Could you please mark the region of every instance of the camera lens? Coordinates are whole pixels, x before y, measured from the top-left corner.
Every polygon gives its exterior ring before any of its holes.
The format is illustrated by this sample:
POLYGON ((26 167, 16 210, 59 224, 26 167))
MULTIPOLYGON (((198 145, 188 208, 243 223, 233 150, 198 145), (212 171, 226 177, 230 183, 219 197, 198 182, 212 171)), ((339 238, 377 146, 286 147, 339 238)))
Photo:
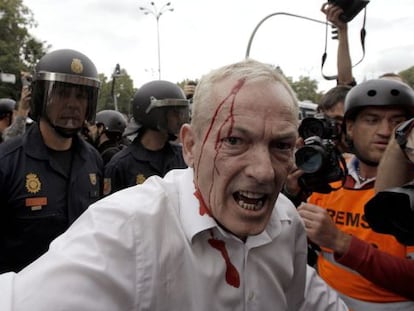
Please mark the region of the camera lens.
POLYGON ((322 167, 324 159, 324 151, 321 147, 317 146, 304 146, 298 150, 295 154, 296 163, 297 167, 304 171, 306 173, 314 173, 318 171, 322 167))
POLYGON ((323 122, 319 119, 311 117, 302 120, 301 124, 299 127, 299 134, 302 138, 306 138, 314 136, 323 137, 324 137, 324 126, 323 122))

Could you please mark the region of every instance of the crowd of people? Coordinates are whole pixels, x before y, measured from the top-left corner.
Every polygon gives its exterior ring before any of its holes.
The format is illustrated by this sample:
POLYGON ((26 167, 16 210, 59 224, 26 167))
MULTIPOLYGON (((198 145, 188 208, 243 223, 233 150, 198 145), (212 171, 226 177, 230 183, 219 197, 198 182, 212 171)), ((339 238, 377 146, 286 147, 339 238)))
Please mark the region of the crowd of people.
POLYGON ((256 310, 327 311, 414 310, 414 246, 404 244, 392 235, 374 231, 364 216, 365 205, 381 190, 402 185, 414 178, 412 125, 403 127, 410 143, 398 144, 394 137, 396 128, 414 117, 414 90, 397 75, 390 74, 358 83, 353 79, 346 23, 341 18, 342 8, 327 2, 321 10, 338 31, 337 85, 325 93, 318 107, 319 115, 332 121, 342 133, 334 143, 347 162, 337 164, 345 171, 344 180, 332 182, 331 191, 322 193, 305 189, 299 181, 305 172, 295 164, 295 152, 305 144, 298 130, 300 125, 298 101, 294 92, 282 74, 267 64, 248 59, 225 65, 206 74, 182 89, 177 84, 162 80, 150 81, 139 88, 131 100, 132 120, 113 110, 96 111, 100 83, 94 62, 79 51, 66 49, 49 52, 37 63, 30 85, 23 85, 20 100, 0 99, 0 252, 0 310, 256 310), (396 175, 394 167, 405 173, 396 175))

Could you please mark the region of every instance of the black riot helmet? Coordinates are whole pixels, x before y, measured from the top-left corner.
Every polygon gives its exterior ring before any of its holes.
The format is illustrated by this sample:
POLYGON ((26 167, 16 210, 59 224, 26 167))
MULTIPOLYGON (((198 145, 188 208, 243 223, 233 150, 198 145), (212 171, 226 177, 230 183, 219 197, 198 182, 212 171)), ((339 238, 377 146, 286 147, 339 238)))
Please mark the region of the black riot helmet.
POLYGON ((95 118, 98 94, 100 83, 95 65, 88 57, 78 51, 67 49, 62 49, 51 52, 43 56, 39 61, 35 68, 32 85, 31 117, 37 121, 42 118, 46 119, 57 132, 63 136, 70 137, 79 131, 84 121, 93 122, 95 118), (49 111, 51 104, 60 101, 53 98, 62 98, 65 96, 74 99, 70 101, 64 101, 60 110, 68 110, 67 114, 59 121, 54 120, 49 111), (86 114, 82 115, 83 109, 68 107, 79 98, 87 100, 86 114), (81 123, 79 119, 83 119, 81 123), (78 110, 80 113, 76 114, 78 110))
POLYGON ((122 113, 119 112, 114 110, 102 110, 97 113, 96 116, 95 122, 97 125, 101 124, 104 126, 105 132, 109 133, 113 133, 119 135, 119 137, 121 137, 127 125, 127 122, 125 118, 122 113))
POLYGON ((144 84, 135 94, 132 103, 133 116, 136 123, 144 128, 147 128, 159 131, 166 131, 171 135, 177 135, 182 124, 189 121, 189 101, 187 100, 183 90, 177 85, 171 82, 160 80, 156 80, 144 84))
POLYGON ((0 114, 8 113, 12 113, 15 108, 16 104, 16 101, 12 100, 14 99, 4 98, 0 98, 0 114))
POLYGON ((407 118, 414 116, 414 91, 411 87, 404 83, 396 80, 386 79, 372 79, 364 82, 352 88, 347 94, 345 99, 344 116, 345 120, 354 120, 360 111, 364 108, 369 106, 374 107, 382 107, 386 106, 391 107, 399 107, 405 109, 407 113, 407 118))
POLYGON ((9 117, 9 125, 11 124, 12 120, 12 115, 16 105, 16 103, 14 100, 7 98, 0 98, 0 119, 2 119, 8 117, 9 117))

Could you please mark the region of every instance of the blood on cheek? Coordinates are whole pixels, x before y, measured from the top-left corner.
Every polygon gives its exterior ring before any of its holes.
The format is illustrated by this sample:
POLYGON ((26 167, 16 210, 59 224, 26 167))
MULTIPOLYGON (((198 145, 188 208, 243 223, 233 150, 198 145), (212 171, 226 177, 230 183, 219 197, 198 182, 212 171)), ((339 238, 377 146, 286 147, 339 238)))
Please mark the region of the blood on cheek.
POLYGON ((234 125, 234 109, 236 96, 241 89, 245 82, 245 79, 241 79, 236 82, 231 91, 222 101, 215 110, 202 144, 197 164, 195 183, 196 192, 195 194, 200 203, 200 214, 210 214, 209 209, 214 181, 215 173, 221 174, 216 165, 218 155, 222 146, 222 137, 229 137, 232 133, 234 125), (217 135, 215 139, 214 148, 215 152, 211 174, 211 182, 208 197, 208 202, 205 201, 199 188, 199 175, 201 162, 207 142, 214 128, 218 128, 217 135), (228 115, 224 118, 222 118, 221 124, 216 124, 220 113, 220 112, 228 106, 228 115), (224 127, 229 124, 227 133, 223 133, 224 127))

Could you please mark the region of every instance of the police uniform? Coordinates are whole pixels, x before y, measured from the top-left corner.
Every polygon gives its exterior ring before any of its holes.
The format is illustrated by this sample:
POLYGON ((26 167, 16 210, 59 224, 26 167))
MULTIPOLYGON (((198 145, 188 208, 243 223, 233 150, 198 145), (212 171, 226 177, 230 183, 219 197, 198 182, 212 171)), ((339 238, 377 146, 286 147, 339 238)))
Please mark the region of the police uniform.
POLYGON ((107 140, 98 146, 97 149, 101 156, 103 160, 104 165, 105 165, 111 160, 114 155, 124 148, 118 143, 112 140, 107 140))
POLYGON ((73 137, 72 152, 72 160, 66 168, 71 171, 69 175, 50 154, 42 139, 39 128, 36 123, 22 136, 7 141, 0 146, 0 272, 11 271, 18 271, 34 260, 47 250, 50 242, 64 231, 86 210, 89 205, 101 197, 102 193, 103 163, 97 151, 78 136, 73 137))
POLYGON ((149 177, 155 175, 163 177, 169 170, 176 168, 187 168, 182 156, 182 146, 168 142, 161 150, 153 151, 147 149, 142 145, 138 135, 128 147, 117 153, 105 167, 105 171, 104 194, 106 195, 127 187, 143 183, 149 177))
POLYGON ((105 165, 110 161, 112 157, 124 147, 121 140, 124 131, 127 125, 127 122, 123 114, 118 111, 112 110, 103 110, 96 113, 95 123, 97 127, 103 126, 103 132, 97 134, 99 136, 94 138, 90 137, 89 138, 95 141, 90 142, 95 145, 101 155, 105 165), (102 134, 106 134, 108 139, 100 144, 99 144, 102 134))

